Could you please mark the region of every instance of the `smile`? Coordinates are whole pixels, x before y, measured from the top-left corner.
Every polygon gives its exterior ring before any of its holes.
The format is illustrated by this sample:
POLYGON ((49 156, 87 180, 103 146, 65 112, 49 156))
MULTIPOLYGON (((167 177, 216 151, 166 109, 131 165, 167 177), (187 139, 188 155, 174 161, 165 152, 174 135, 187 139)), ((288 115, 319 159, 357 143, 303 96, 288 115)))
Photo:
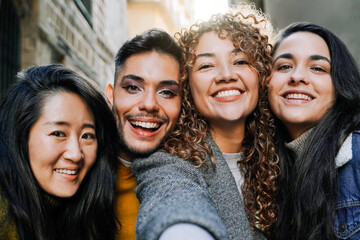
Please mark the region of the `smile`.
POLYGON ((55 169, 54 171, 61 174, 76 175, 79 171, 79 169, 75 170, 63 169, 55 169))
POLYGON ((135 128, 141 128, 152 131, 155 131, 160 128, 161 124, 156 122, 152 122, 136 121, 130 121, 130 124, 135 128))
POLYGON ((215 94, 217 95, 214 95, 214 98, 223 98, 230 97, 238 95, 241 95, 241 92, 238 90, 224 90, 226 91, 221 91, 215 94))
POLYGON ((289 93, 291 94, 286 94, 285 97, 287 99, 291 99, 304 100, 311 101, 313 98, 308 95, 304 94, 294 93, 289 93))

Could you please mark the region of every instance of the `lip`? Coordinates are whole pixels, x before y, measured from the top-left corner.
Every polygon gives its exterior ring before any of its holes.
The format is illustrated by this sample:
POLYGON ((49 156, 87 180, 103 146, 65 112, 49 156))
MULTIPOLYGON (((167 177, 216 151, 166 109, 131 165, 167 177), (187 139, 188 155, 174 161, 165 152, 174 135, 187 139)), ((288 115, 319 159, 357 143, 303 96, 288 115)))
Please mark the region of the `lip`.
POLYGON ((165 125, 163 120, 156 118, 147 118, 141 117, 143 118, 132 118, 127 120, 128 123, 133 133, 135 133, 138 137, 143 138, 150 138, 158 134, 165 125), (158 128, 154 131, 149 131, 155 126, 158 128), (138 127, 134 127, 135 123, 138 127), (148 129, 150 130, 145 130, 148 129))
POLYGON ((308 103, 315 99, 314 95, 306 91, 298 90, 288 90, 281 94, 282 97, 286 103, 291 104, 301 104, 308 103), (292 98, 288 98, 286 97, 290 95, 292 95, 292 98))
POLYGON ((54 173, 58 175, 67 180, 72 181, 78 178, 80 172, 80 168, 76 167, 77 168, 71 167, 58 167, 53 170, 54 173), (69 174, 65 172, 68 171, 76 171, 76 174, 69 174), (63 172, 59 172, 55 170, 60 170, 63 172))
POLYGON ((220 102, 232 102, 237 100, 242 96, 245 91, 243 89, 236 87, 225 87, 223 88, 217 89, 213 94, 212 92, 211 96, 215 101, 220 102))

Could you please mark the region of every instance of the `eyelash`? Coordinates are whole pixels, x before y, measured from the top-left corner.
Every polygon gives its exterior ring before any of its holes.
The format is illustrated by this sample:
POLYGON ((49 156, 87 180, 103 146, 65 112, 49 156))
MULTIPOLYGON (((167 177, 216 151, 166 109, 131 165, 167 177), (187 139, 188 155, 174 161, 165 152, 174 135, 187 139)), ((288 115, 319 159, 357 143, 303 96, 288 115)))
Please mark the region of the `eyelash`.
POLYGON ((198 70, 206 69, 212 67, 212 65, 206 64, 202 65, 201 65, 198 70))
POLYGON ((282 65, 278 67, 277 70, 279 71, 283 70, 287 70, 291 68, 291 66, 289 65, 282 65))
MULTIPOLYGON (((64 132, 58 131, 56 131, 49 134, 52 136, 53 136, 61 138, 66 137, 66 134, 64 132)), ((86 139, 96 139, 96 138, 95 134, 91 133, 86 133, 82 135, 81 138, 86 139)))
POLYGON ((56 131, 51 133, 49 134, 56 137, 66 137, 66 134, 63 132, 59 131, 56 131))
POLYGON ((176 94, 170 90, 161 90, 157 93, 160 95, 164 94, 166 98, 172 98, 178 95, 176 94))
POLYGON ((248 65, 249 63, 247 61, 243 60, 238 60, 240 61, 236 61, 235 64, 238 65, 248 65))
POLYGON ((320 72, 328 72, 326 70, 320 67, 313 67, 310 69, 320 72))
POLYGON ((91 139, 96 139, 96 138, 95 134, 90 133, 86 133, 82 135, 83 140, 84 139, 88 139, 86 140, 91 139), (83 137, 86 136, 85 138, 83 137))
POLYGON ((141 90, 140 89, 138 86, 134 85, 129 85, 125 86, 122 88, 131 93, 135 93, 141 90))

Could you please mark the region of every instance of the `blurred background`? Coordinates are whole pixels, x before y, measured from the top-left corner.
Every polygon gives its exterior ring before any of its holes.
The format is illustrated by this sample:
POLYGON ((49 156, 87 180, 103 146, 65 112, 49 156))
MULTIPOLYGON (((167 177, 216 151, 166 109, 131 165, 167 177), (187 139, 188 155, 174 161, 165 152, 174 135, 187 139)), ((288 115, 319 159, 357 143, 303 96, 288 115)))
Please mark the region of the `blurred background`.
POLYGON ((219 0, 0 0, 0 96, 13 83, 16 72, 29 66, 53 63, 61 63, 76 69, 95 81, 102 89, 106 89, 107 84, 113 81, 114 67, 113 59, 117 51, 124 42, 137 34, 154 27, 165 29, 172 35, 184 27, 188 27, 197 20, 208 19, 211 14, 226 11, 230 6, 235 5, 239 2, 252 2, 270 16, 272 22, 276 29, 280 29, 295 21, 309 21, 327 27, 343 40, 357 61, 360 62, 360 0, 348 0, 344 1, 334 0, 260 0, 253 1, 219 0))

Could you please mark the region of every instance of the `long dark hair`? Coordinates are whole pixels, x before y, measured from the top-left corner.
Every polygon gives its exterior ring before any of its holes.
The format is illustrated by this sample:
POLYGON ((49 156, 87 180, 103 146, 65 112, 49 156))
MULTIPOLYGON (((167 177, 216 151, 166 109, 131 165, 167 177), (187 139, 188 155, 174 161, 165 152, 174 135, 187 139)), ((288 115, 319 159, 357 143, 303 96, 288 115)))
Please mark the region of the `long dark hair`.
POLYGON ((309 32, 320 36, 328 46, 331 58, 331 78, 335 88, 336 98, 333 105, 313 129, 302 154, 296 162, 291 158, 284 144, 289 138, 286 130, 283 124, 277 119, 276 149, 280 158, 281 173, 278 187, 279 195, 278 223, 273 235, 275 239, 337 239, 333 225, 337 192, 337 171, 335 165, 335 157, 345 138, 353 131, 360 128, 360 74, 355 61, 341 40, 327 29, 313 24, 305 23, 293 23, 280 32, 278 40, 274 47, 273 53, 275 53, 278 47, 285 38, 296 32, 309 32))
POLYGON ((20 239, 112 239, 116 230, 116 219, 114 211, 114 190, 117 166, 118 146, 119 142, 115 120, 103 96, 96 86, 73 71, 56 64, 44 66, 35 66, 21 72, 17 75, 17 81, 0 104, 0 143, 1 147, 0 170, 0 192, 8 204, 10 217, 16 226, 20 239), (91 169, 87 174, 76 194, 70 198, 58 199, 54 202, 54 197, 44 193, 33 175, 29 164, 28 143, 30 129, 40 116, 45 100, 49 96, 61 92, 68 92, 75 93, 83 99, 91 110, 94 117, 98 145, 97 158, 91 169), (54 204, 60 205, 54 209, 54 204))

